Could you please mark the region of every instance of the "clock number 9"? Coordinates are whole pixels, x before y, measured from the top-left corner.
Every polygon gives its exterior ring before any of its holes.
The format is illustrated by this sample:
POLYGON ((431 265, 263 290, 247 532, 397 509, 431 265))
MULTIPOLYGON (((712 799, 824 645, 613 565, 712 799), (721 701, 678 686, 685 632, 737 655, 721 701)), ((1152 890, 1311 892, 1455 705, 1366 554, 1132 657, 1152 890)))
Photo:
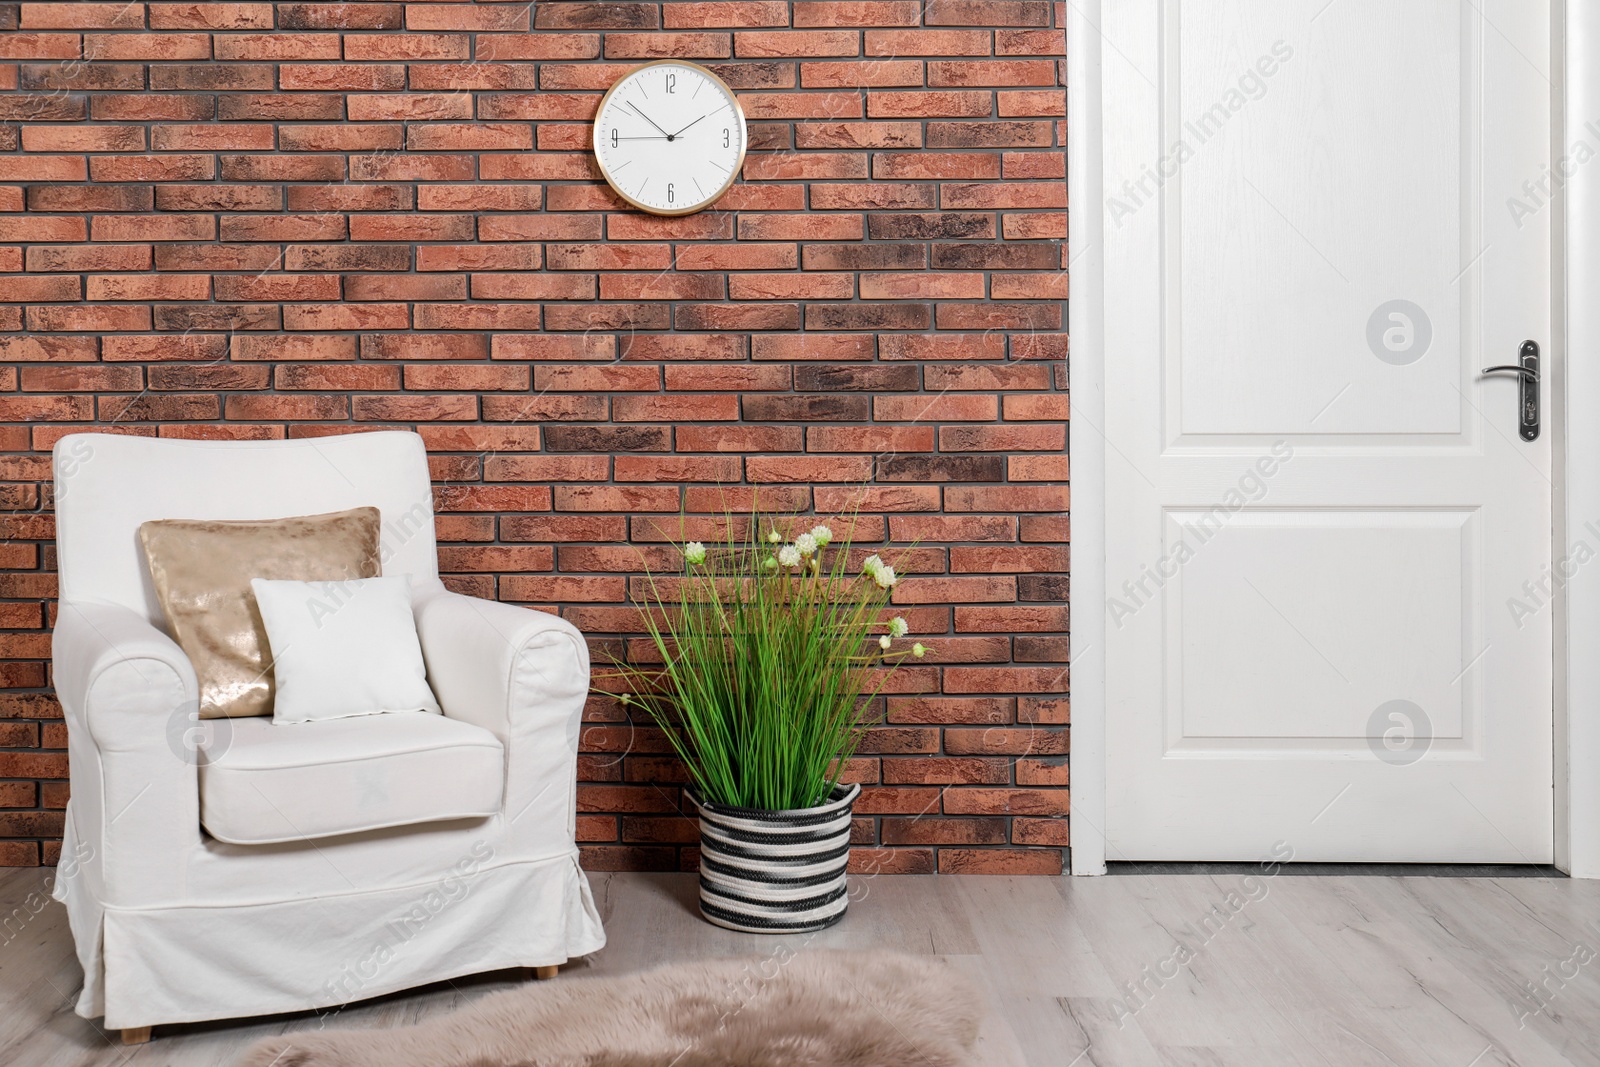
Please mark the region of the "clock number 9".
POLYGON ((675 199, 675 191, 673 183, 667 183, 667 198, 669 203, 673 203, 675 199))
POLYGON ((722 146, 725 148, 730 146, 730 131, 727 127, 722 132, 722 146))
POLYGON ((611 132, 611 146, 614 148, 618 147, 619 141, 619 134, 617 129, 613 128, 611 132))
POLYGON ((676 77, 675 73, 668 72, 665 77, 666 92, 670 94, 675 94, 676 77))

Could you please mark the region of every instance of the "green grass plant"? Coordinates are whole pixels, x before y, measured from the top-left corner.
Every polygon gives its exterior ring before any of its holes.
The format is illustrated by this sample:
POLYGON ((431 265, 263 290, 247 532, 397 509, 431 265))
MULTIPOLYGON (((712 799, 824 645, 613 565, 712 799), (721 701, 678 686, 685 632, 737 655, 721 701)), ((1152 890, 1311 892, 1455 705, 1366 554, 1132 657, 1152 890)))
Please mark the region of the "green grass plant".
POLYGON ((644 622, 662 665, 617 664, 627 705, 641 707, 662 729, 687 768, 698 797, 721 805, 768 810, 808 809, 827 800, 866 732, 864 709, 887 682, 892 664, 927 651, 921 644, 904 648, 905 621, 882 619, 899 575, 875 555, 852 567, 850 539, 834 542, 830 528, 820 525, 802 533, 800 520, 751 514, 748 523, 727 518, 725 540, 717 545, 682 544, 682 574, 648 577, 644 622), (792 540, 777 532, 784 527, 796 531, 792 540))

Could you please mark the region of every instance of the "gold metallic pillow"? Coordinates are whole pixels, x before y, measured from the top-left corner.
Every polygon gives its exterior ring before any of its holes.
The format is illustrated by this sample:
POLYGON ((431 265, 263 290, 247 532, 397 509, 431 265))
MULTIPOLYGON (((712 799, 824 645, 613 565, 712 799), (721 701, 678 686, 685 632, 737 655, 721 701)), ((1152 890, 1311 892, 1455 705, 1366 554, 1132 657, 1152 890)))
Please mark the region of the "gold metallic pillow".
POLYGON ((338 581, 380 576, 380 512, 374 506, 327 514, 260 521, 157 520, 142 524, 139 531, 157 593, 173 638, 192 662, 199 680, 200 718, 269 715, 273 709, 273 684, 267 636, 250 584, 252 579, 315 581, 338 581))

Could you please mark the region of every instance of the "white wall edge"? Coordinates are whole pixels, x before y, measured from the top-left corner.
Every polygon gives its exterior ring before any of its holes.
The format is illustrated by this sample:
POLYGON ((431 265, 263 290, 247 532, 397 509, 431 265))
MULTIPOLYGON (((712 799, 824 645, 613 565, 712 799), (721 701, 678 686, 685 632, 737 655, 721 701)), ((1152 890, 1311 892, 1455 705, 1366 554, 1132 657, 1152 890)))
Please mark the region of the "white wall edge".
MULTIPOLYGON (((1558 206, 1563 208, 1557 269, 1565 284, 1557 293, 1558 332, 1556 393, 1564 439, 1558 441, 1557 562, 1585 542, 1591 551, 1600 551, 1600 412, 1600 230, 1600 161, 1589 161, 1572 169, 1558 206)), ((1600 878, 1600 559, 1579 566, 1562 589, 1565 611, 1558 616, 1556 739, 1556 853, 1558 865, 1575 877, 1600 878)), ((1564 130, 1554 156, 1558 162, 1580 139, 1600 149, 1589 123, 1600 127, 1600 5, 1568 2, 1565 6, 1565 57, 1564 130)))
POLYGON ((1104 426, 1104 381, 1102 133, 1100 0, 1080 0, 1067 6, 1069 182, 1070 374, 1069 446, 1071 469, 1071 532, 1069 589, 1071 746, 1070 825, 1072 875, 1103 875, 1106 869, 1105 634, 1105 442, 1093 431, 1075 432, 1075 427, 1104 426))

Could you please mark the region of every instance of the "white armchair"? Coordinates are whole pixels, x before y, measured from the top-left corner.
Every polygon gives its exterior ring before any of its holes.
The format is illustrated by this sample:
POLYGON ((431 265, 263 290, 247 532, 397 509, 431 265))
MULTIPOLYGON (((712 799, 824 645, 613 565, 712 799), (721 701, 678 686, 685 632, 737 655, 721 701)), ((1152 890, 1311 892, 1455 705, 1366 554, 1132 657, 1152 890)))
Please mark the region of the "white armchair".
POLYGON ((438 579, 430 481, 423 443, 415 433, 382 432, 293 441, 207 442, 86 434, 64 437, 54 451, 61 602, 53 645, 55 683, 68 726, 71 791, 57 898, 65 903, 85 978, 76 1012, 132 1036, 151 1025, 317 1009, 467 974, 514 967, 547 968, 601 948, 605 938, 574 844, 576 749, 590 662, 580 633, 553 615, 453 594, 438 579), (275 728, 268 718, 196 721, 197 682, 189 661, 169 636, 136 537, 141 522, 160 518, 257 519, 330 512, 368 505, 381 509, 383 574, 409 574, 428 676, 445 715, 378 715, 275 728))

